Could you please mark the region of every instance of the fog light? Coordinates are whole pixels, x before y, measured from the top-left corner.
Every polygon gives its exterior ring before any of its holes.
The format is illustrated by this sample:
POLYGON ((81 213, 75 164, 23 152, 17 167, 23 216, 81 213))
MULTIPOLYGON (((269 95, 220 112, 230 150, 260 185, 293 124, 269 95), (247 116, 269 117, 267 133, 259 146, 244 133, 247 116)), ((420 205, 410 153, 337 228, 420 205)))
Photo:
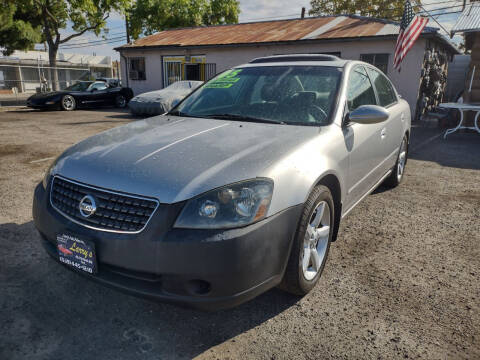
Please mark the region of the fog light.
POLYGON ((193 295, 205 295, 209 293, 211 289, 211 286, 209 282, 203 280, 195 279, 196 280, 191 280, 186 284, 186 288, 189 293, 193 295))

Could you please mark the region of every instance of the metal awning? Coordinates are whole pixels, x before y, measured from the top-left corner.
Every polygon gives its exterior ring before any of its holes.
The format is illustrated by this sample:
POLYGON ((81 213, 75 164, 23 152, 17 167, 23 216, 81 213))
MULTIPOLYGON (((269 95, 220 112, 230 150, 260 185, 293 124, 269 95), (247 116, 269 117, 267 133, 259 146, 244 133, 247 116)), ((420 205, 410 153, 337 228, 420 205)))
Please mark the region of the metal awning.
POLYGON ((452 38, 455 33, 464 32, 462 33, 480 31, 480 3, 475 2, 466 6, 464 10, 451 30, 451 34, 452 38))

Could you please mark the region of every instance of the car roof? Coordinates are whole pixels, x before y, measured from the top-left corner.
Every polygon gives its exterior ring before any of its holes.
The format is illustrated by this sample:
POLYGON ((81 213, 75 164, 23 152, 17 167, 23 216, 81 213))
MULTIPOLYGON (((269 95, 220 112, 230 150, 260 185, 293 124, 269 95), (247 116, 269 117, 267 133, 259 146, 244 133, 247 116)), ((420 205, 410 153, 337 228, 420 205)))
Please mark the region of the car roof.
POLYGON ((250 63, 239 65, 234 68, 258 67, 282 66, 316 66, 339 67, 345 67, 352 60, 347 60, 339 59, 341 60, 329 61, 281 61, 277 62, 255 63, 250 63))
POLYGON ((289 54, 268 56, 252 59, 248 64, 244 64, 236 67, 246 67, 269 66, 320 66, 343 67, 352 60, 346 60, 330 54, 320 54, 289 54))

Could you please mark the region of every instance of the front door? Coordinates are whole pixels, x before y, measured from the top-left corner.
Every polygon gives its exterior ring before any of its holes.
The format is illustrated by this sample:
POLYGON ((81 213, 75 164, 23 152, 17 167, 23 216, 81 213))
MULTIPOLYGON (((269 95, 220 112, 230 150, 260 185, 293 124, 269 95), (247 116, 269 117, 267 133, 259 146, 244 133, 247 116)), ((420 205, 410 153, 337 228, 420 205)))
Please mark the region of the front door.
POLYGON ((85 96, 84 97, 84 105, 90 107, 95 107, 104 105, 107 101, 109 95, 107 90, 108 88, 107 83, 99 81, 94 83, 88 88, 85 96))
MULTIPOLYGON (((346 202, 345 210, 347 210, 357 202, 366 193, 372 188, 382 175, 385 154, 384 153, 383 141, 385 134, 385 122, 374 124, 369 124, 349 123, 344 129, 345 140, 348 145, 350 151, 346 202)), ((348 82, 347 95, 347 111, 352 111, 363 105, 377 105, 377 101, 374 89, 364 67, 362 66, 356 66, 351 72, 348 82)))

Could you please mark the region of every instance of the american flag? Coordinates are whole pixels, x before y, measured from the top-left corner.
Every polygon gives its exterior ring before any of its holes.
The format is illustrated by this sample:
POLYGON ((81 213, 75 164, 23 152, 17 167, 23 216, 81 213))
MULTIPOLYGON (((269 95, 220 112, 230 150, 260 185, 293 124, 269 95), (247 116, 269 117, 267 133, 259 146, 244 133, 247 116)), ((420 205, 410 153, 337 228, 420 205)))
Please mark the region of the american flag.
POLYGON ((395 49, 394 60, 394 68, 397 69, 402 61, 417 39, 424 29, 428 22, 428 18, 415 16, 413 9, 409 1, 407 0, 405 3, 404 11, 400 27, 400 30, 395 49))

